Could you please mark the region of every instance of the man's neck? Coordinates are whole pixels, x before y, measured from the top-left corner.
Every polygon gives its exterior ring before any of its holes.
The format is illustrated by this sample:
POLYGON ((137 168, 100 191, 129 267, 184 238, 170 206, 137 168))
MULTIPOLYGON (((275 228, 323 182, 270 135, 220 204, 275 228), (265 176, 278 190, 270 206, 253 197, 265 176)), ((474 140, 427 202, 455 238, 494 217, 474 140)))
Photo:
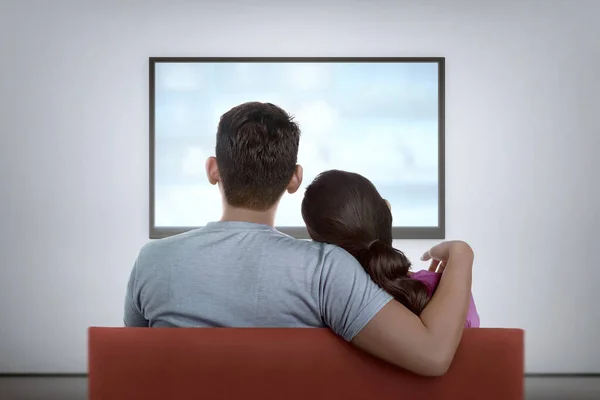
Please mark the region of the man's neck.
POLYGON ((274 207, 266 211, 258 211, 247 209, 233 207, 228 205, 224 205, 221 221, 236 221, 253 223, 274 226, 276 207, 274 207))

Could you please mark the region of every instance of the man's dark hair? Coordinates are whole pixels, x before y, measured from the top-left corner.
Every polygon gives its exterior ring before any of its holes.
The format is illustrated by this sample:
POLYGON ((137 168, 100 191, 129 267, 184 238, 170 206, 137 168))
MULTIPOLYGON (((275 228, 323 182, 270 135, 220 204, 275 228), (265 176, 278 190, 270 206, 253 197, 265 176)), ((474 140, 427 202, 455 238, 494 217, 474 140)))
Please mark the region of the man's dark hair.
POLYGON ((216 158, 221 181, 227 203, 232 206, 260 211, 265 211, 274 205, 281 196, 290 182, 296 166, 300 134, 300 128, 286 111, 270 103, 250 102, 236 106, 221 116, 218 127, 216 141, 216 158))

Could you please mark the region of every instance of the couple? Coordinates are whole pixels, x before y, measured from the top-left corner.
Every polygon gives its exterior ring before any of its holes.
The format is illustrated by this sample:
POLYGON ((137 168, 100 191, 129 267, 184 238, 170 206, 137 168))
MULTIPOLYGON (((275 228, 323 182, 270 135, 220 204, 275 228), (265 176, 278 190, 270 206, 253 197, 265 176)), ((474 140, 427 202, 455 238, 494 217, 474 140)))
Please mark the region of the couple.
POLYGON ((302 214, 313 241, 296 240, 273 229, 277 206, 284 192, 295 193, 302 183, 302 167, 296 164, 300 135, 300 128, 285 111, 273 104, 250 102, 233 108, 222 116, 217 129, 216 156, 207 160, 206 171, 209 182, 218 186, 222 194, 223 212, 221 220, 183 234, 148 243, 141 250, 133 267, 127 288, 124 321, 128 327, 327 327, 360 349, 391 363, 421 375, 440 376, 447 371, 460 340, 469 308, 473 253, 469 245, 460 241, 447 241, 434 246, 422 257, 431 261, 430 271, 444 272, 435 291, 429 280, 407 275, 410 264, 401 252, 392 248, 391 214, 387 203, 368 180, 359 175, 340 171, 329 171, 322 174, 307 188, 302 205, 302 214))

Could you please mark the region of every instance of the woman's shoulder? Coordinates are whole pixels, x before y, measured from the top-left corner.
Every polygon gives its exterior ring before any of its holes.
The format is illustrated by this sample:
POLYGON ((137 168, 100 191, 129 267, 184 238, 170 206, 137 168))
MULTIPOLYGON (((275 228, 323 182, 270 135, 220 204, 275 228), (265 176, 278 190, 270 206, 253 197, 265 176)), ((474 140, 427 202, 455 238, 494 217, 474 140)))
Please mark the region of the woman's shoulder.
POLYGON ((409 274, 409 278, 417 280, 423 282, 427 286, 428 290, 428 294, 431 296, 437 287, 440 281, 441 277, 441 273, 432 272, 427 270, 422 270, 410 273, 409 274))
POLYGON ((422 270, 418 271, 409 273, 409 276, 413 279, 435 283, 439 282, 441 278, 441 273, 434 272, 426 270, 422 270))

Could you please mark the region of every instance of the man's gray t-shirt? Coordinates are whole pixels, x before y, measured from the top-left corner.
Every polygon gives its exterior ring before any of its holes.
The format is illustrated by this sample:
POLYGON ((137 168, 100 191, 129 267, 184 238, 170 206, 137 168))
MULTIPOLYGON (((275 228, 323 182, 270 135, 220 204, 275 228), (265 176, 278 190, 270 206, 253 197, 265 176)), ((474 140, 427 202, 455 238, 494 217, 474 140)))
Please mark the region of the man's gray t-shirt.
POLYGON ((127 289, 124 321, 126 326, 179 327, 328 327, 349 341, 391 300, 390 296, 374 283, 356 260, 344 250, 332 245, 295 239, 281 233, 270 226, 243 222, 214 222, 200 229, 149 243, 142 248, 133 268, 127 289))

